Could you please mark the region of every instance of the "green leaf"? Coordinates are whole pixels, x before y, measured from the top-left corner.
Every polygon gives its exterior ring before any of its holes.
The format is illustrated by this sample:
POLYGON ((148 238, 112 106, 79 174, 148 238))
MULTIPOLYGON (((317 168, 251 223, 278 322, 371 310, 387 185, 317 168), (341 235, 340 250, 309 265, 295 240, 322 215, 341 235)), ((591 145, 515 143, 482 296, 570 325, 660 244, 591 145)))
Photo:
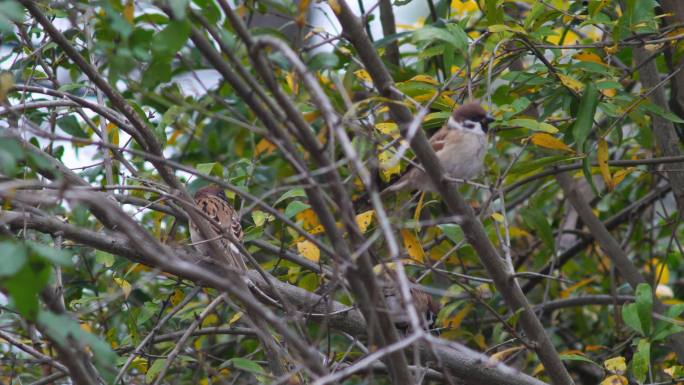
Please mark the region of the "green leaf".
POLYGON ((464 234, 459 225, 451 224, 443 224, 437 226, 446 236, 450 240, 454 243, 457 243, 465 239, 464 234))
POLYGON ((171 21, 168 26, 154 36, 152 40, 152 48, 153 52, 159 55, 169 55, 174 54, 179 51, 185 44, 188 39, 190 31, 190 23, 183 21, 171 21))
POLYGON ((582 355, 576 354, 561 354, 560 356, 561 360, 572 361, 581 361, 591 363, 598 366, 602 366, 588 358, 582 355))
POLYGON ((562 162, 569 161, 576 159, 577 158, 573 156, 561 155, 551 156, 542 158, 523 161, 520 161, 514 165, 511 169, 510 174, 515 175, 526 174, 530 172, 544 167, 548 167, 554 164, 562 162))
POLYGON ((629 327, 638 332, 642 335, 645 335, 642 328, 639 317, 636 304, 632 304, 634 303, 623 306, 621 311, 623 320, 629 327))
POLYGON ((554 243, 553 230, 550 225, 547 216, 543 211, 537 209, 529 208, 522 212, 522 216, 525 223, 537 233, 546 247, 550 250, 554 250, 554 243))
POLYGON ((464 52, 467 47, 467 40, 463 40, 462 36, 452 33, 447 29, 432 27, 434 26, 427 26, 414 32, 413 38, 414 42, 432 42, 441 41, 450 45, 454 48, 462 52, 464 52))
POLYGON ((540 131, 549 133, 554 134, 558 132, 558 129, 552 125, 544 122, 539 122, 534 119, 521 118, 517 118, 519 119, 514 119, 509 121, 510 126, 518 126, 526 128, 533 131, 540 131))
POLYGON ((14 32, 14 26, 13 22, 22 22, 24 18, 24 11, 22 6, 15 1, 11 0, 6 0, 1 2, 0 3, 0 31, 10 33, 14 32))
POLYGON ((210 163, 203 163, 197 164, 195 168, 196 168, 198 172, 204 175, 213 175, 221 177, 223 176, 223 169, 220 164, 216 162, 210 163))
POLYGON ((642 283, 637 286, 635 303, 642 330, 647 337, 651 332, 653 305, 653 296, 651 286, 645 283, 642 283))
POLYGON ((114 265, 115 260, 115 256, 107 252, 100 250, 96 250, 95 253, 95 258, 96 262, 101 264, 108 268, 109 268, 114 265))
POLYGON ((684 123, 684 120, 679 117, 673 113, 664 109, 657 105, 652 103, 643 103, 640 107, 648 111, 653 115, 661 117, 675 123, 684 123))
POLYGON ((339 61, 338 56, 332 53, 326 52, 322 52, 317 54, 310 58, 308 62, 308 66, 311 71, 316 71, 326 69, 330 69, 334 68, 338 65, 339 61))
POLYGON ((109 344, 103 341, 98 337, 82 329, 78 323, 66 315, 59 315, 46 311, 41 311, 38 316, 38 322, 51 338, 56 343, 66 348, 75 342, 89 347, 92 352, 92 358, 99 373, 109 384, 113 381, 116 374, 115 367, 117 356, 111 348, 109 344))
POLYGON ((39 308, 38 303, 38 295, 48 282, 51 272, 49 265, 41 262, 29 259, 29 263, 25 263, 22 268, 11 277, 3 281, 2 286, 7 289, 14 306, 20 314, 30 320, 34 320, 38 313, 39 308))
POLYGON ((256 374, 265 374, 264 370, 257 362, 244 358, 239 357, 235 357, 230 359, 220 366, 220 368, 224 368, 229 366, 256 374))
POLYGON ((284 213, 286 217, 291 218, 295 216, 297 214, 311 207, 307 204, 297 200, 293 200, 295 201, 290 202, 286 208, 284 213))
POLYGON ((167 360, 165 359, 156 359, 148 369, 145 375, 145 377, 146 383, 150 383, 155 379, 157 375, 161 370, 164 366, 167 360))
POLYGON ((89 138, 89 136, 81 127, 78 121, 75 117, 71 115, 67 115, 57 120, 57 125, 65 132, 73 136, 81 138, 89 138))
POLYGON ((47 262, 55 264, 62 266, 72 266, 73 264, 71 258, 72 254, 64 249, 59 249, 51 247, 46 246, 32 241, 26 241, 29 248, 33 253, 47 262))
POLYGON ((183 112, 182 107, 174 105, 167 109, 162 116, 155 130, 156 131, 161 131, 165 130, 167 126, 168 126, 177 120, 179 115, 183 112))
POLYGON ((586 141, 593 126, 593 120, 598 103, 599 92, 593 82, 590 82, 585 85, 584 93, 581 99, 577 113, 577 118, 574 125, 573 124, 572 133, 577 145, 577 151, 581 153, 586 153, 586 141))
POLYGON ((18 162, 24 159, 24 152, 22 147, 17 140, 3 137, 0 141, 0 171, 9 176, 13 175, 16 171, 17 165, 18 162))
POLYGON ((0 277, 7 277, 15 274, 23 267, 27 260, 26 249, 21 243, 9 241, 0 242, 0 277))
POLYGON ((306 194, 303 188, 295 188, 286 192, 278 198, 274 204, 275 207, 278 203, 279 203, 290 198, 299 197, 306 197, 306 194))
POLYGON ((639 383, 644 383, 648 374, 649 370, 650 360, 650 342, 646 339, 640 339, 637 344, 637 348, 636 352, 633 357, 631 364, 632 372, 635 377, 639 383))
POLYGON ((186 15, 186 10, 189 3, 189 0, 169 0, 169 4, 171 8, 173 14, 177 19, 181 20, 185 19, 186 15))

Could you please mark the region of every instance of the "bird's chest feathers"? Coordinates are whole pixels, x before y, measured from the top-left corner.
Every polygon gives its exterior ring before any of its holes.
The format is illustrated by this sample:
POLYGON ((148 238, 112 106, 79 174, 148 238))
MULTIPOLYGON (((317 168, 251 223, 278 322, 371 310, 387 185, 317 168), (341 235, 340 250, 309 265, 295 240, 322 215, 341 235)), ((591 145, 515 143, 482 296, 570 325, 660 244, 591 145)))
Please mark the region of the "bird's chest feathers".
POLYGON ((453 132, 451 140, 447 140, 444 147, 440 152, 439 156, 444 168, 456 177, 469 178, 477 174, 481 170, 486 149, 487 139, 484 135, 460 132, 453 132))

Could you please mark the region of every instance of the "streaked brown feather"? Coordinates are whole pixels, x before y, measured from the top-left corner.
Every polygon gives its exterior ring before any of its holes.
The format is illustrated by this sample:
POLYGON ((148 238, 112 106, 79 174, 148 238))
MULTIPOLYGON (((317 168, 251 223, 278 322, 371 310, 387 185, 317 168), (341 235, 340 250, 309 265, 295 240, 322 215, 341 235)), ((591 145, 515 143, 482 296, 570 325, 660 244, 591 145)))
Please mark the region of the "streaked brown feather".
MULTIPOLYGON (((215 232, 219 235, 228 233, 233 235, 236 240, 242 241, 243 237, 243 233, 238 213, 233 208, 226 199, 221 189, 216 186, 207 186, 197 191, 195 195, 195 202, 199 209, 211 219, 211 223, 215 232)), ((243 271, 247 269, 243 258, 236 246, 232 244, 229 238, 225 236, 223 238, 210 241, 211 242, 218 242, 221 247, 225 252, 229 264, 238 269, 243 271)), ((192 242, 197 244, 198 249, 205 254, 210 254, 210 249, 202 239, 198 228, 190 221, 190 231, 192 242)))

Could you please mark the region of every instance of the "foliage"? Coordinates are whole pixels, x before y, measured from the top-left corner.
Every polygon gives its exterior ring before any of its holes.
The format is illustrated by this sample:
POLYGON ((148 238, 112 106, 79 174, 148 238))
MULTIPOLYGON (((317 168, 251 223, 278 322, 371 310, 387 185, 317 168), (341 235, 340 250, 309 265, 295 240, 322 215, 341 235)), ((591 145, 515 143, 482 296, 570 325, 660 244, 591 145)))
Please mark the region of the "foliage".
MULTIPOLYGON (((38 19, 25 0, 0 3, 0 35, 3 45, 0 98, 3 102, 0 144, 0 289, 0 331, 14 337, 13 347, 0 349, 0 382, 31 382, 60 371, 59 364, 86 357, 103 381, 203 383, 223 380, 270 383, 279 379, 276 360, 290 371, 290 383, 302 383, 355 364, 384 345, 371 322, 351 327, 335 318, 302 316, 327 310, 328 301, 365 309, 350 280, 349 270, 366 282, 364 255, 372 255, 372 263, 400 264, 443 305, 437 320, 440 339, 460 343, 546 382, 552 378, 520 329, 522 310, 511 308, 490 278, 468 236, 455 222, 437 193, 383 195, 384 213, 371 204, 369 190, 385 187, 412 164, 413 152, 389 107, 398 102, 423 118, 422 127, 428 136, 444 124, 453 108, 470 99, 479 100, 495 117, 483 176, 458 188, 476 210, 490 241, 515 270, 518 281, 576 383, 653 383, 684 378, 673 336, 681 332, 682 232, 677 181, 679 142, 664 142, 653 124, 658 118, 673 131, 682 129, 684 97, 677 88, 684 49, 681 14, 670 14, 653 1, 427 1, 422 18, 372 42, 380 55, 393 43, 401 49, 401 65, 387 64, 402 102, 380 96, 363 50, 344 34, 308 24, 316 13, 335 19, 343 2, 239 1, 229 6, 244 24, 260 19, 243 32, 227 14, 222 1, 192 0, 137 4, 131 0, 33 4, 76 53, 103 78, 99 84, 38 19), (291 298, 280 307, 256 301, 249 305, 235 293, 220 302, 221 288, 197 274, 220 274, 225 285, 233 277, 218 269, 186 269, 168 255, 192 255, 181 185, 193 192, 209 182, 223 182, 229 200, 241 210, 245 247, 261 268, 282 282, 322 296, 320 301, 291 298), (589 232, 554 176, 569 170, 575 187, 642 277, 640 285, 631 283, 597 233, 589 232), (275 38, 292 48, 323 92, 312 89, 287 54, 270 45, 262 51, 251 44, 263 37, 275 38), (322 375, 279 326, 283 326, 330 363, 322 375), (348 148, 328 119, 320 99, 326 99, 350 140, 348 148), (353 212, 347 213, 331 174, 336 176, 353 202, 353 212), (663 81, 646 85, 644 72, 652 64, 663 81), (28 346, 51 359, 52 365, 17 346, 28 346), (273 315, 272 320, 255 310, 256 305, 273 315), (338 252, 344 243, 350 255, 338 252)), ((394 369, 384 366, 347 375, 344 383, 388 383, 394 369)), ((443 382, 449 363, 423 357, 420 363, 441 373, 428 381, 443 382)), ((395 1, 397 14, 406 6, 423 0, 395 1)), ((81 380, 71 368, 68 375, 78 384, 81 380)))

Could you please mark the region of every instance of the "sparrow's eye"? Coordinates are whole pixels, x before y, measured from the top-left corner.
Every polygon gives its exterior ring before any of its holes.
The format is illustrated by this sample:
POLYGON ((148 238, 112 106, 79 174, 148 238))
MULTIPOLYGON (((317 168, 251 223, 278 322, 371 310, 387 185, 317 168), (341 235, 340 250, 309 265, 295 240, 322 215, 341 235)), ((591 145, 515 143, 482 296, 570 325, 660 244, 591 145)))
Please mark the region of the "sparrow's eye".
POLYGON ((471 130, 475 128, 475 123, 474 123, 470 121, 465 121, 463 124, 464 127, 471 130))

